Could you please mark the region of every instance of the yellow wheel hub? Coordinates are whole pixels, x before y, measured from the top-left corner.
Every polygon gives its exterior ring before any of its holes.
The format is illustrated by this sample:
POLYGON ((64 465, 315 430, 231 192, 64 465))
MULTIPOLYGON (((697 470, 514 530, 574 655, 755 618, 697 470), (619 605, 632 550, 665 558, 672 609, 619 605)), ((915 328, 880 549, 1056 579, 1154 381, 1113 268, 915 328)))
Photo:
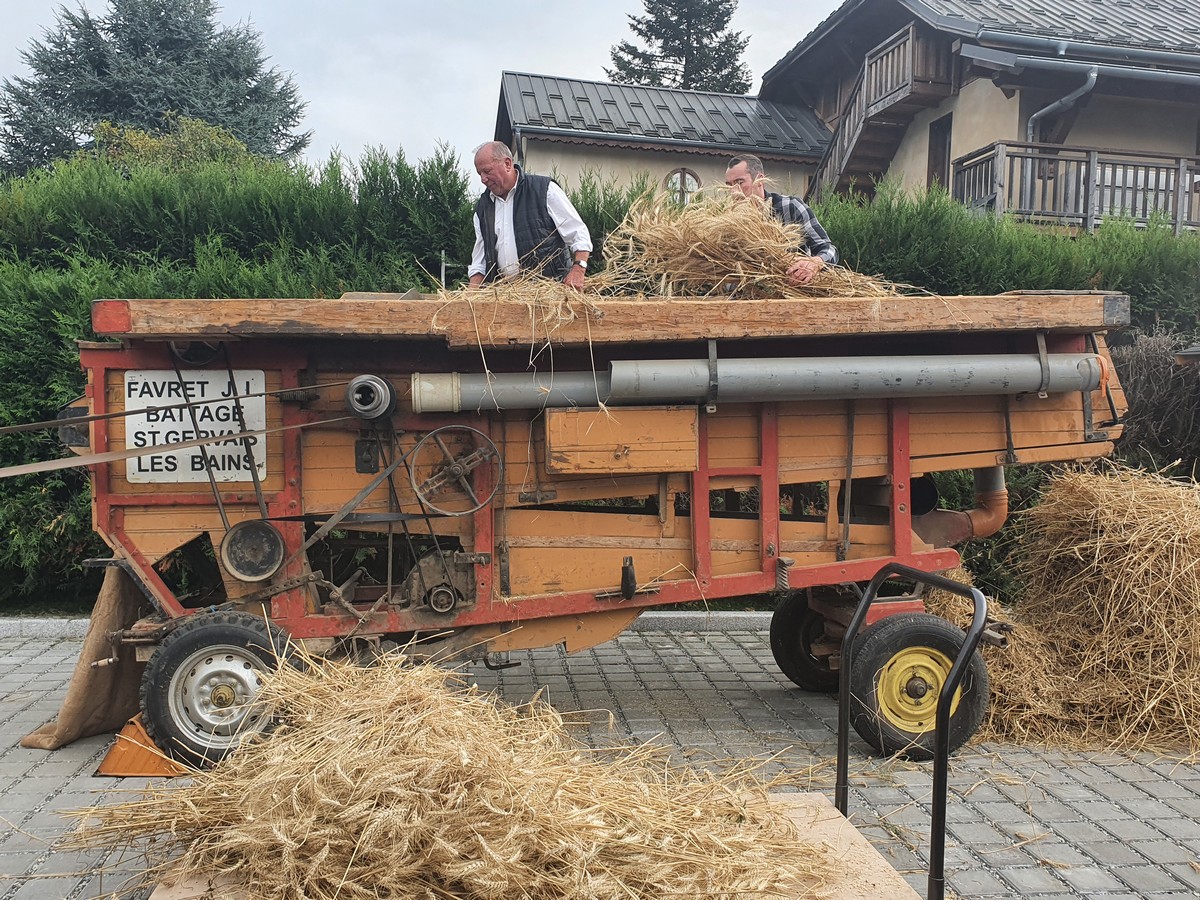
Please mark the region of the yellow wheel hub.
MULTIPOLYGON (((877 701, 881 718, 895 728, 915 735, 934 730, 938 698, 953 665, 953 660, 944 653, 928 647, 911 647, 898 652, 892 656, 879 672, 877 683, 877 701)), ((952 697, 951 716, 956 711, 961 697, 961 687, 952 697)))

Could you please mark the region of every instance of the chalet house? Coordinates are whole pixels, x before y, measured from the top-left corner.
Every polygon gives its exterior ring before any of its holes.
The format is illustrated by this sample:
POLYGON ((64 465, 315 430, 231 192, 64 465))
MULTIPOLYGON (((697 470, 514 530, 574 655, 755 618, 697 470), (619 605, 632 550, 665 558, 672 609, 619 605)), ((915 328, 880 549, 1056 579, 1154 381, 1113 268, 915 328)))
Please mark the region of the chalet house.
POLYGON ((1035 219, 1091 229, 1107 214, 1144 220, 1165 215, 1179 228, 1200 226, 1200 2, 1196 0, 848 0, 764 75, 759 101, 813 108, 834 132, 808 195, 850 187, 870 192, 874 181, 886 174, 916 188, 940 181, 962 202, 1035 219))
POLYGON ((518 163, 531 172, 551 174, 572 187, 586 169, 624 183, 643 171, 685 201, 697 189, 723 184, 727 160, 740 152, 760 156, 777 190, 801 195, 829 143, 830 131, 808 106, 762 100, 756 97, 617 84, 523 73, 503 72, 494 138, 510 146, 518 163))

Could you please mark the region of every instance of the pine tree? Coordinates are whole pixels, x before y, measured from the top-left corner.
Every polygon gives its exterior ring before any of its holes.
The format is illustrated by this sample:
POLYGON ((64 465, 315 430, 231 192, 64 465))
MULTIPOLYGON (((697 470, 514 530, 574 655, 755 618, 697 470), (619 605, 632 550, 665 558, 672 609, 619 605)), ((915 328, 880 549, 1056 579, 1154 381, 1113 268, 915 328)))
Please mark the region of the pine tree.
POLYGON ((612 69, 605 69, 607 76, 615 82, 653 86, 745 94, 750 84, 750 70, 739 60, 749 40, 740 33, 728 31, 728 26, 738 0, 643 0, 646 16, 629 16, 631 30, 647 47, 642 48, 627 40, 620 41, 611 51, 612 69))
POLYGON ((43 41, 33 41, 21 56, 34 74, 5 80, 0 95, 0 165, 18 175, 90 145, 96 126, 101 122, 153 132, 164 130, 173 116, 197 119, 226 129, 256 154, 285 159, 307 147, 310 133, 293 133, 305 106, 290 75, 267 67, 260 38, 247 24, 229 28, 216 24, 216 0, 110 0, 106 14, 95 17, 81 5, 76 12, 60 7, 56 29, 48 30, 43 41))

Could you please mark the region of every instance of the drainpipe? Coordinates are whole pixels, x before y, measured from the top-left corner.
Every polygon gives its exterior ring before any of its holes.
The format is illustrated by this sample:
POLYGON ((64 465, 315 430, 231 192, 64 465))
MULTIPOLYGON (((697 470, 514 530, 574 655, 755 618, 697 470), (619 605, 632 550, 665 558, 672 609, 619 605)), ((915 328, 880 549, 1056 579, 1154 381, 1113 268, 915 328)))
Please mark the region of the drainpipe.
MULTIPOLYGON (((1026 136, 1027 143, 1033 143, 1038 122, 1045 117, 1061 110, 1069 109, 1079 99, 1093 90, 1099 74, 1099 67, 1091 66, 1087 72, 1084 84, 1064 96, 1032 114, 1027 121, 1026 136)), ((1025 168, 1023 180, 1024 188, 1023 206, 1027 211, 1032 212, 1033 186, 1032 155, 1025 168)))

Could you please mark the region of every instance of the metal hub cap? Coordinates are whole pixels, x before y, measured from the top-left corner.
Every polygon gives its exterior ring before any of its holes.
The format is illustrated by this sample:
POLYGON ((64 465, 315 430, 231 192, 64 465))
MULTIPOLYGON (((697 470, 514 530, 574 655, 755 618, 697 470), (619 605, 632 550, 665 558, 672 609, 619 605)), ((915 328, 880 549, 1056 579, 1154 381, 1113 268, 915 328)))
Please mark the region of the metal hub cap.
POLYGON ((201 743, 213 748, 226 748, 236 744, 242 735, 256 731, 264 724, 266 717, 264 710, 250 706, 262 684, 263 664, 254 654, 244 648, 222 645, 205 648, 191 655, 177 669, 170 686, 169 697, 171 715, 181 729, 190 733, 201 743))
MULTIPOLYGON (((912 647, 897 652, 879 672, 877 694, 880 716, 895 727, 906 732, 918 734, 933 730, 935 726, 937 702, 954 661, 944 653, 929 647, 912 647)), ((956 710, 961 697, 961 687, 952 698, 951 715, 956 710)))

